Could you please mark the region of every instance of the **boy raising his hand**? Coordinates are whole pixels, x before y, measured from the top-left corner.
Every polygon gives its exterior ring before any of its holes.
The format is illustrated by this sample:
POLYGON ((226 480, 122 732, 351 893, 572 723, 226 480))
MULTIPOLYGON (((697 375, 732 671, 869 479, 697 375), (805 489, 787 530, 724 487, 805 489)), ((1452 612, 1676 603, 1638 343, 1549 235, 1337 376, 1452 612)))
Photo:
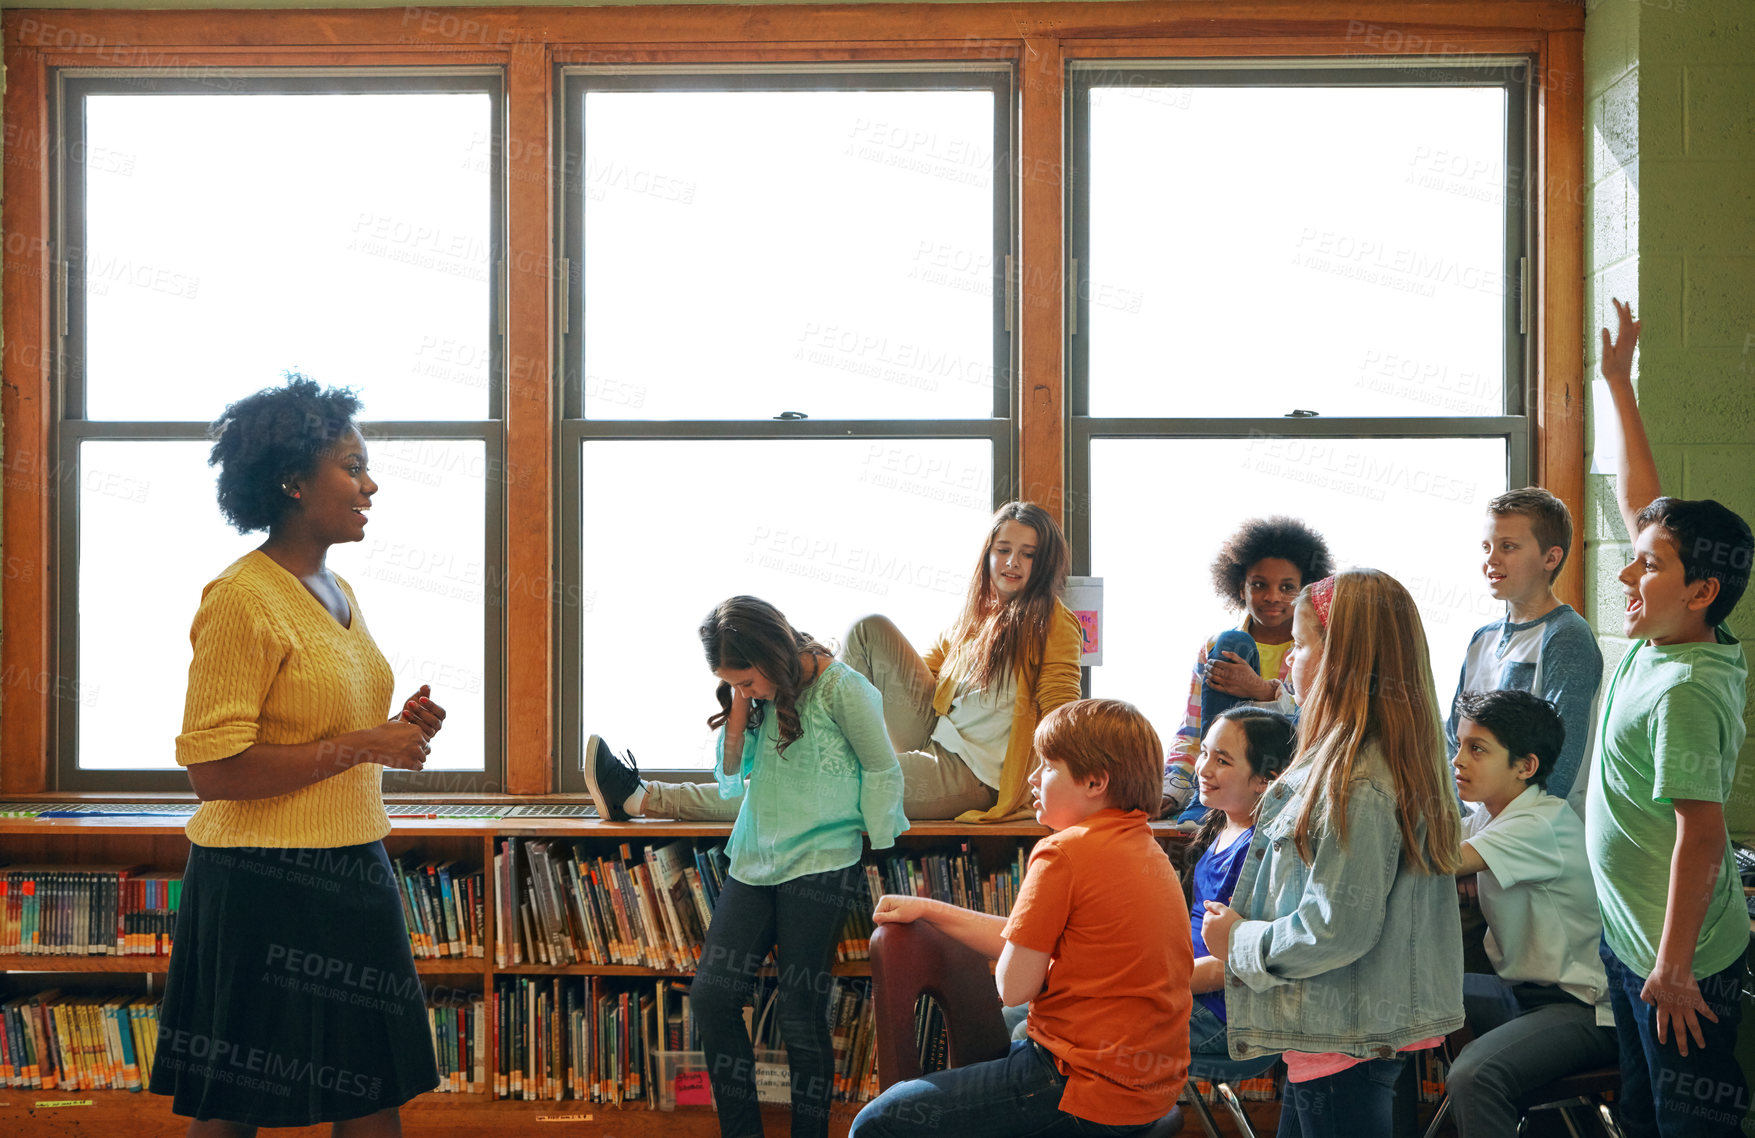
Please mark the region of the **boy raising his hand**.
POLYGON ((1620 426, 1617 460, 1617 502, 1634 545, 1633 561, 1618 575, 1626 591, 1624 634, 1635 641, 1611 678, 1601 715, 1586 813, 1587 845, 1604 925, 1603 956, 1619 1040, 1622 1123, 1629 1135, 1738 1136, 1749 1105, 1746 1081, 1733 1053, 1740 1015, 1739 994, 1749 933, 1723 812, 1743 738, 1746 662, 1742 646, 1722 624, 1746 588, 1755 541, 1745 521, 1716 501, 1663 498, 1633 391, 1630 366, 1639 329, 1629 306, 1615 301, 1619 332, 1603 331, 1602 367, 1620 426))

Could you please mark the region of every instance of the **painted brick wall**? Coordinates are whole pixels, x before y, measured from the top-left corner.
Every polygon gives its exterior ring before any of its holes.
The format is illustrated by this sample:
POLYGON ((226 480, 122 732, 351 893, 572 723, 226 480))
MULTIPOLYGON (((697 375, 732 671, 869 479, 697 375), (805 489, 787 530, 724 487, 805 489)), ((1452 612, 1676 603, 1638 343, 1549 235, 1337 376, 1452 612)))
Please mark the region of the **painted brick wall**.
MULTIPOLYGON (((1587 310, 1595 319, 1585 348, 1595 368, 1598 345, 1593 328, 1610 320, 1610 295, 1633 300, 1644 327, 1634 381, 1666 493, 1719 500, 1747 519, 1755 519, 1755 5, 1745 0, 1591 0, 1585 42, 1591 207, 1587 216, 1587 310)), ((1592 475, 1587 488, 1587 582, 1589 608, 1611 667, 1628 646, 1619 636, 1622 592, 1614 576, 1625 563, 1629 547, 1614 505, 1612 475, 1592 475)), ((1755 837, 1755 741, 1745 745, 1729 813, 1734 835, 1755 837)), ((1752 596, 1731 615, 1730 626, 1755 655, 1755 601, 1752 596)), ((1606 399, 1593 399, 1591 417, 1607 412, 1606 399)))

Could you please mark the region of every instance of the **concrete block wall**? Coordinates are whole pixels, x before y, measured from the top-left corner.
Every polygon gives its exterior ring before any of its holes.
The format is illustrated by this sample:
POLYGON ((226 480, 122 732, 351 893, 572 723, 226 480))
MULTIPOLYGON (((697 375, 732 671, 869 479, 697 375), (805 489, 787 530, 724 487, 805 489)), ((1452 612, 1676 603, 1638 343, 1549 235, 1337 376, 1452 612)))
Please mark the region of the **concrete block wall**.
MULTIPOLYGON (((1612 321, 1611 296, 1632 300, 1643 327, 1634 380, 1665 492, 1687 498, 1715 498, 1755 523, 1755 5, 1745 0, 1592 0, 1587 11, 1585 46, 1590 207, 1587 212, 1586 310, 1593 318, 1585 349, 1594 373, 1600 348, 1595 329, 1612 321)), ((1591 475, 1587 485, 1586 549, 1587 607, 1611 668, 1628 646, 1620 636, 1623 593, 1614 576, 1627 561, 1629 546, 1614 503, 1612 475, 1591 475)), ((1733 835, 1755 839, 1755 740, 1745 745, 1729 812, 1733 835)), ((1748 596, 1729 619, 1732 630, 1755 657, 1755 602, 1748 596)), ((1609 413, 1598 389, 1590 407, 1591 447, 1597 415, 1609 413)))

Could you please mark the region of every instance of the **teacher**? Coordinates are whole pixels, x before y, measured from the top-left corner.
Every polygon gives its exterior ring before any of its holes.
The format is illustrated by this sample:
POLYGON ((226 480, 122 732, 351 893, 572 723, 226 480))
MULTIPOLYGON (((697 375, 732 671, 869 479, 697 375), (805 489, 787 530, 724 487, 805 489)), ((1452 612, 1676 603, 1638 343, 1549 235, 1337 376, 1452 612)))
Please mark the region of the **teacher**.
POLYGON ((370 635, 350 587, 324 565, 331 545, 362 540, 377 484, 370 477, 355 395, 295 376, 230 405, 210 429, 220 511, 241 532, 268 530, 268 539, 206 585, 192 628, 193 657, 177 754, 201 803, 185 829, 191 843, 165 991, 151 1092, 171 1096, 173 1113, 191 1118, 190 1138, 246 1138, 258 1128, 332 1123, 335 1138, 382 1138, 401 1134, 399 1107, 439 1083, 422 989, 414 968, 395 877, 381 841, 391 828, 380 797, 383 767, 421 770, 445 715, 423 685, 388 722, 393 671, 370 635))

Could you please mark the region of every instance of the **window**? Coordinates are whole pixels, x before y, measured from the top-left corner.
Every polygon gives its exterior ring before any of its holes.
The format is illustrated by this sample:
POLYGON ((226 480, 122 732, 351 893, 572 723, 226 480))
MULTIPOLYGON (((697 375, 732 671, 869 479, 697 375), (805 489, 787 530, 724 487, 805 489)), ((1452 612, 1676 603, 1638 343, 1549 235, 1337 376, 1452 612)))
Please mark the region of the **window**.
MULTIPOLYGON (((1476 501, 1503 485, 1538 480, 1582 511, 1584 336, 1582 9, 1507 4, 1433 27, 1414 4, 1385 24, 1286 2, 1232 20, 1050 4, 799 6, 778 23, 743 5, 684 5, 657 22, 642 7, 205 13, 16 9, 5 11, 4 588, 0 590, 0 784, 10 793, 187 788, 170 764, 196 590, 254 540, 231 535, 215 513, 203 430, 229 398, 275 383, 285 367, 361 390, 383 493, 366 542, 334 552, 404 689, 423 678, 454 696, 438 760, 468 768, 390 781, 397 790, 575 791, 582 740, 597 731, 653 768, 699 772, 711 694, 694 627, 710 605, 737 590, 773 598, 806 630, 832 638, 863 611, 887 611, 923 641, 953 618, 990 507, 1021 492, 1063 513, 1078 570, 1107 578, 1111 636, 1094 688, 1137 699, 1173 720, 1195 642, 1226 620, 1203 575, 1245 492, 1321 519, 1343 561, 1381 563, 1417 589, 1440 663, 1480 613, 1470 557, 1393 538, 1421 523, 1460 541, 1476 501), (1230 491, 1184 500, 1214 468, 1235 469, 1230 491)), ((1582 561, 1573 557, 1558 587, 1578 604, 1582 561)))
POLYGON ((987 515, 1008 493, 1015 430, 1007 268, 1012 249, 1010 69, 872 66, 780 70, 575 69, 566 78, 563 490, 563 786, 576 786, 584 739, 593 732, 635 752, 648 769, 703 770, 714 760, 705 721, 718 706, 695 628, 716 602, 742 592, 773 601, 797 627, 828 640, 869 611, 888 613, 923 648, 957 613, 987 515))
POLYGON ((454 716, 426 775, 391 775, 390 786, 478 787, 499 775, 498 614, 490 597, 501 558, 499 483, 503 467, 497 334, 500 201, 492 156, 499 153, 501 85, 495 72, 481 70, 408 76, 231 74, 220 80, 79 72, 63 82, 66 351, 58 441, 62 689, 56 703, 62 789, 187 788, 173 760, 189 656, 188 628, 204 584, 263 538, 229 530, 217 511, 204 428, 230 402, 295 370, 360 393, 379 505, 363 543, 332 549, 330 566, 355 586, 366 622, 394 669, 399 697, 426 681, 454 716))
POLYGON ((1529 478, 1528 329, 1522 306, 1529 205, 1523 198, 1527 64, 1504 60, 1444 68, 1310 64, 1185 68, 1170 63, 1080 66, 1069 81, 1072 127, 1069 244, 1077 286, 1070 340, 1070 487, 1077 568, 1106 578, 1106 661, 1092 673, 1093 692, 1136 699, 1167 737, 1183 719, 1190 668, 1204 639, 1239 619, 1215 596, 1208 571, 1221 543, 1245 518, 1286 513, 1323 531, 1339 566, 1372 565, 1396 575, 1420 603, 1440 685, 1490 608, 1472 557, 1485 500, 1529 478))

